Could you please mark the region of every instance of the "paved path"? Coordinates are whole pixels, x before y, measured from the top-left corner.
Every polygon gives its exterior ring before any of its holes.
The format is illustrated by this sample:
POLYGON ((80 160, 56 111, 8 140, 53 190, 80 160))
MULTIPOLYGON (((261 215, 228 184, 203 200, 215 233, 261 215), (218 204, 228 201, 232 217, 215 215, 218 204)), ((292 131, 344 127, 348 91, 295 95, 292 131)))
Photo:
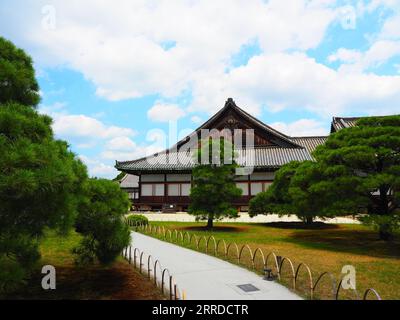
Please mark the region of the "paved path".
POLYGON ((216 300, 296 300, 301 298, 290 291, 285 287, 277 283, 263 280, 261 276, 240 267, 214 257, 165 242, 136 232, 132 232, 133 246, 144 252, 146 256, 150 254, 161 262, 163 268, 168 268, 173 276, 179 288, 185 290, 186 294, 186 299, 195 300, 203 300, 207 299, 216 300), (260 290, 248 294, 236 286, 244 284, 251 284, 260 290))
MULTIPOLYGON (((241 213, 239 218, 235 219, 222 219, 221 222, 251 223, 259 223, 282 222, 296 222, 301 221, 295 216, 284 216, 280 217, 276 214, 268 215, 259 215, 255 217, 251 218, 248 214, 241 213)), ((186 213, 182 213, 170 214, 149 212, 145 213, 137 213, 145 215, 150 221, 165 221, 188 222, 195 222, 195 217, 186 213)), ((335 224, 339 223, 354 224, 359 224, 360 222, 349 217, 338 217, 324 220, 316 219, 316 221, 323 221, 326 223, 331 223, 335 224)))

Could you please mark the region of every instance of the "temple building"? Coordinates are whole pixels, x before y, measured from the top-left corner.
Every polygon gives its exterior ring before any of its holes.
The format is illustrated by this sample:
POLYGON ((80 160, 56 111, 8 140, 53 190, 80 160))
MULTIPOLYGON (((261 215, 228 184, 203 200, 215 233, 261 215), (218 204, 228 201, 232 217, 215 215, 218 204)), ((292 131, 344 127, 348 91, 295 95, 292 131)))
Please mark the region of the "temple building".
MULTIPOLYGON (((251 115, 237 106, 230 97, 226 102, 224 107, 191 134, 169 149, 153 155, 135 160, 122 162, 116 161, 116 168, 128 175, 120 186, 129 181, 133 183, 127 188, 133 192, 131 199, 136 210, 144 210, 183 211, 187 209, 190 202, 190 192, 192 184, 192 170, 195 166, 193 154, 191 140, 197 141, 204 138, 201 134, 208 130, 213 137, 217 133, 224 135, 228 132, 232 132, 232 137, 238 132, 253 132, 253 148, 247 148, 245 144, 235 151, 238 155, 236 162, 242 167, 248 169, 248 174, 241 174, 236 177, 236 185, 242 189, 242 196, 234 202, 239 211, 247 211, 249 200, 260 192, 265 191, 273 181, 275 173, 282 165, 295 160, 299 161, 312 160, 311 154, 316 147, 326 141, 327 136, 301 137, 290 137, 274 129, 251 115), (137 178, 127 178, 131 175, 137 178)), ((339 124, 350 125, 342 118, 336 118, 339 124)), ((332 131, 336 131, 336 126, 332 125, 332 131)))

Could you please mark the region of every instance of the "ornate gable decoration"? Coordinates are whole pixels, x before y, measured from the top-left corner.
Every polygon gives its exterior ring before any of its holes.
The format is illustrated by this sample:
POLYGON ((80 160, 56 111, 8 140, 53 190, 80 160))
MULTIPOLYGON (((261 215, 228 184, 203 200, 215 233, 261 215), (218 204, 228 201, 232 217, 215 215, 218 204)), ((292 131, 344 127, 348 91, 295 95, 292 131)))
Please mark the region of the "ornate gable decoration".
MULTIPOLYGON (((272 147, 299 148, 300 146, 295 143, 287 136, 270 127, 249 114, 236 105, 232 98, 229 98, 226 102, 224 107, 194 132, 192 134, 197 134, 200 140, 200 133, 202 129, 215 130, 215 129, 221 132, 227 129, 233 131, 236 129, 243 129, 243 139, 245 139, 245 130, 250 129, 254 129, 254 146, 259 147, 268 146, 272 147)), ((177 143, 178 148, 190 139, 188 137, 177 143)))

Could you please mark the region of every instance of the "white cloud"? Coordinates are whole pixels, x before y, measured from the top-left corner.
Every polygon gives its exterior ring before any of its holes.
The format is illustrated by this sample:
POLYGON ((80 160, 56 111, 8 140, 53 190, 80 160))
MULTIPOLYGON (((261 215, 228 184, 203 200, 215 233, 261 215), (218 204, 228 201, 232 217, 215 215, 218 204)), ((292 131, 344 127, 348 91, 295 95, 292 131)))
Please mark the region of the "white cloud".
POLYGON ((304 51, 316 47, 322 40, 329 25, 338 18, 338 11, 334 7, 335 1, 324 1, 292 0, 288 1, 272 0, 233 1, 229 0, 211 1, 141 1, 121 0, 116 4, 110 1, 87 0, 84 2, 76 0, 67 1, 56 0, 51 2, 56 10, 56 28, 52 30, 43 29, 40 21, 47 17, 41 16, 41 8, 48 3, 43 0, 29 3, 16 1, 4 17, 5 32, 29 47, 40 66, 66 66, 83 73, 85 77, 95 84, 99 96, 112 100, 116 100, 139 97, 151 94, 159 94, 163 97, 174 97, 188 89, 197 81, 217 70, 222 71, 229 65, 232 55, 238 52, 242 46, 257 39, 263 52, 271 53, 292 49, 304 51), (176 44, 168 49, 162 45, 167 41, 176 44), (31 12, 29 17, 22 12, 31 12), (9 25, 17 26, 11 29, 9 25))
POLYGON ((93 159, 83 155, 80 155, 79 158, 85 163, 88 168, 89 174, 90 176, 106 178, 111 179, 115 177, 118 173, 118 172, 113 166, 109 165, 106 164, 96 159, 93 159))
POLYGON ((271 105, 275 111, 278 105, 280 110, 287 108, 308 110, 323 116, 342 115, 352 112, 370 113, 378 108, 384 109, 388 113, 398 111, 398 102, 400 98, 400 76, 378 76, 371 73, 349 72, 342 70, 337 71, 317 62, 303 53, 280 53, 253 57, 246 66, 239 67, 226 74, 215 75, 216 78, 199 80, 199 85, 194 88, 194 101, 190 109, 194 110, 203 108, 207 105, 221 105, 222 100, 226 93, 235 92, 238 98, 234 97, 239 106, 243 106, 256 115, 264 104, 269 109, 271 105), (208 100, 209 104, 205 104, 208 100))
POLYGON ((337 52, 329 56, 328 59, 329 62, 334 62, 339 61, 348 63, 352 63, 360 60, 362 56, 361 52, 357 50, 353 50, 342 48, 340 48, 337 52))
POLYGON ((382 38, 395 40, 393 39, 400 39, 400 14, 398 11, 397 14, 392 16, 388 19, 385 22, 382 28, 381 35, 382 38))
POLYGON ((202 119, 198 116, 193 116, 192 115, 191 120, 194 124, 200 124, 202 123, 202 119))
POLYGON ((108 160, 115 160, 122 161, 133 160, 152 155, 163 150, 155 146, 151 145, 143 145, 141 146, 137 146, 128 151, 129 150, 117 150, 105 149, 100 155, 101 158, 108 160))
POLYGON ((151 109, 149 109, 147 114, 149 119, 153 121, 159 122, 163 122, 176 121, 184 116, 185 116, 185 111, 177 105, 173 104, 156 103, 151 109))
POLYGON ((370 68, 378 67, 393 57, 400 55, 400 2, 397 1, 377 0, 371 2, 367 7, 367 11, 375 10, 381 6, 391 10, 392 14, 384 21, 381 30, 375 34, 367 36, 370 38, 370 44, 368 49, 364 51, 356 50, 352 50, 344 48, 340 48, 328 57, 329 62, 339 61, 345 63, 340 67, 348 72, 363 72, 370 68))
POLYGON ((117 137, 107 142, 106 147, 107 149, 114 150, 131 150, 136 147, 136 145, 130 138, 126 137, 117 137))
MULTIPOLYGON (((220 108, 227 97, 233 97, 239 105, 254 115, 259 116, 263 107, 276 111, 292 108, 309 110, 325 116, 361 112, 366 113, 384 109, 390 112, 396 108, 399 100, 399 77, 378 76, 364 70, 369 67, 380 65, 390 57, 398 54, 398 15, 394 15, 383 23, 381 34, 376 36, 367 54, 343 48, 330 56, 330 60, 344 62, 339 71, 329 68, 306 56, 307 50, 315 48, 322 42, 330 25, 343 19, 343 11, 334 0, 312 1, 307 0, 197 1, 139 1, 121 0, 116 4, 109 1, 88 0, 83 2, 77 0, 65 1, 57 0, 52 2, 57 12, 56 30, 44 30, 41 26, 41 7, 48 2, 43 0, 33 2, 15 1, 12 8, 0 8, 4 13, 0 23, 3 33, 33 53, 38 67, 60 66, 79 71, 95 85, 98 95, 113 101, 155 94, 163 101, 177 101, 171 99, 188 92, 194 99, 186 112, 202 111, 213 113, 220 108), (261 53, 249 60, 248 64, 232 69, 232 57, 245 45, 256 41, 260 45, 261 53), (165 43, 173 44, 166 49, 165 43)), ((70 134, 77 133, 91 136, 95 131, 103 140, 131 135, 117 127, 113 128, 78 115, 66 115, 63 123, 56 123, 57 130, 70 134), (74 122, 82 121, 84 128, 74 122)), ((183 116, 184 111, 177 106, 169 114, 160 104, 149 111, 149 117, 156 121, 165 121, 183 116)), ((358 2, 356 7, 358 15, 365 11, 371 12, 379 7, 398 8, 398 0, 374 0, 367 3, 358 2)))
POLYGON ((389 60, 391 58, 395 56, 400 55, 400 41, 384 40, 376 40, 370 47, 367 51, 363 52, 356 50, 349 50, 344 48, 340 48, 337 52, 329 56, 328 59, 330 62, 339 61, 345 63, 339 67, 347 72, 360 73, 370 68, 374 68, 378 67, 389 60))
POLYGON ((329 134, 329 128, 327 128, 326 124, 312 119, 300 119, 300 120, 290 123, 276 122, 271 124, 272 127, 281 132, 287 135, 292 136, 324 136, 329 134))
POLYGON ((94 118, 83 115, 63 115, 55 115, 54 118, 53 128, 55 132, 58 136, 65 137, 83 137, 95 139, 104 139, 117 137, 124 136, 132 136, 136 134, 132 129, 119 127, 113 125, 109 126, 94 118))
POLYGON ((99 163, 99 164, 93 167, 90 171, 92 175, 100 177, 106 177, 110 179, 115 177, 119 172, 113 167, 108 165, 106 165, 103 163, 99 163))

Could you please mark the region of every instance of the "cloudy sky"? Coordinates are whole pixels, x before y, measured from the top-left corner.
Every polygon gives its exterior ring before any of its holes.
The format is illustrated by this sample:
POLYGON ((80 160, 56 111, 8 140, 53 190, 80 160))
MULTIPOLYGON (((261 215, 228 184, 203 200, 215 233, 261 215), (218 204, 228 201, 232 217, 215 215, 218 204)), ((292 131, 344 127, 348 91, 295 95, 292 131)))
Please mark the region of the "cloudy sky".
POLYGON ((327 135, 332 116, 378 115, 400 113, 400 0, 370 0, 348 1, 320 0, 209 0, 164 1, 148 0, 90 0, 80 1, 2 0, 0 4, 0 34, 26 50, 33 57, 42 95, 40 111, 54 117, 53 127, 57 137, 65 139, 88 166, 93 176, 112 177, 118 174, 113 167, 115 160, 131 160, 145 155, 171 144, 206 120, 223 106, 226 99, 231 96, 239 106, 288 135, 327 135))

